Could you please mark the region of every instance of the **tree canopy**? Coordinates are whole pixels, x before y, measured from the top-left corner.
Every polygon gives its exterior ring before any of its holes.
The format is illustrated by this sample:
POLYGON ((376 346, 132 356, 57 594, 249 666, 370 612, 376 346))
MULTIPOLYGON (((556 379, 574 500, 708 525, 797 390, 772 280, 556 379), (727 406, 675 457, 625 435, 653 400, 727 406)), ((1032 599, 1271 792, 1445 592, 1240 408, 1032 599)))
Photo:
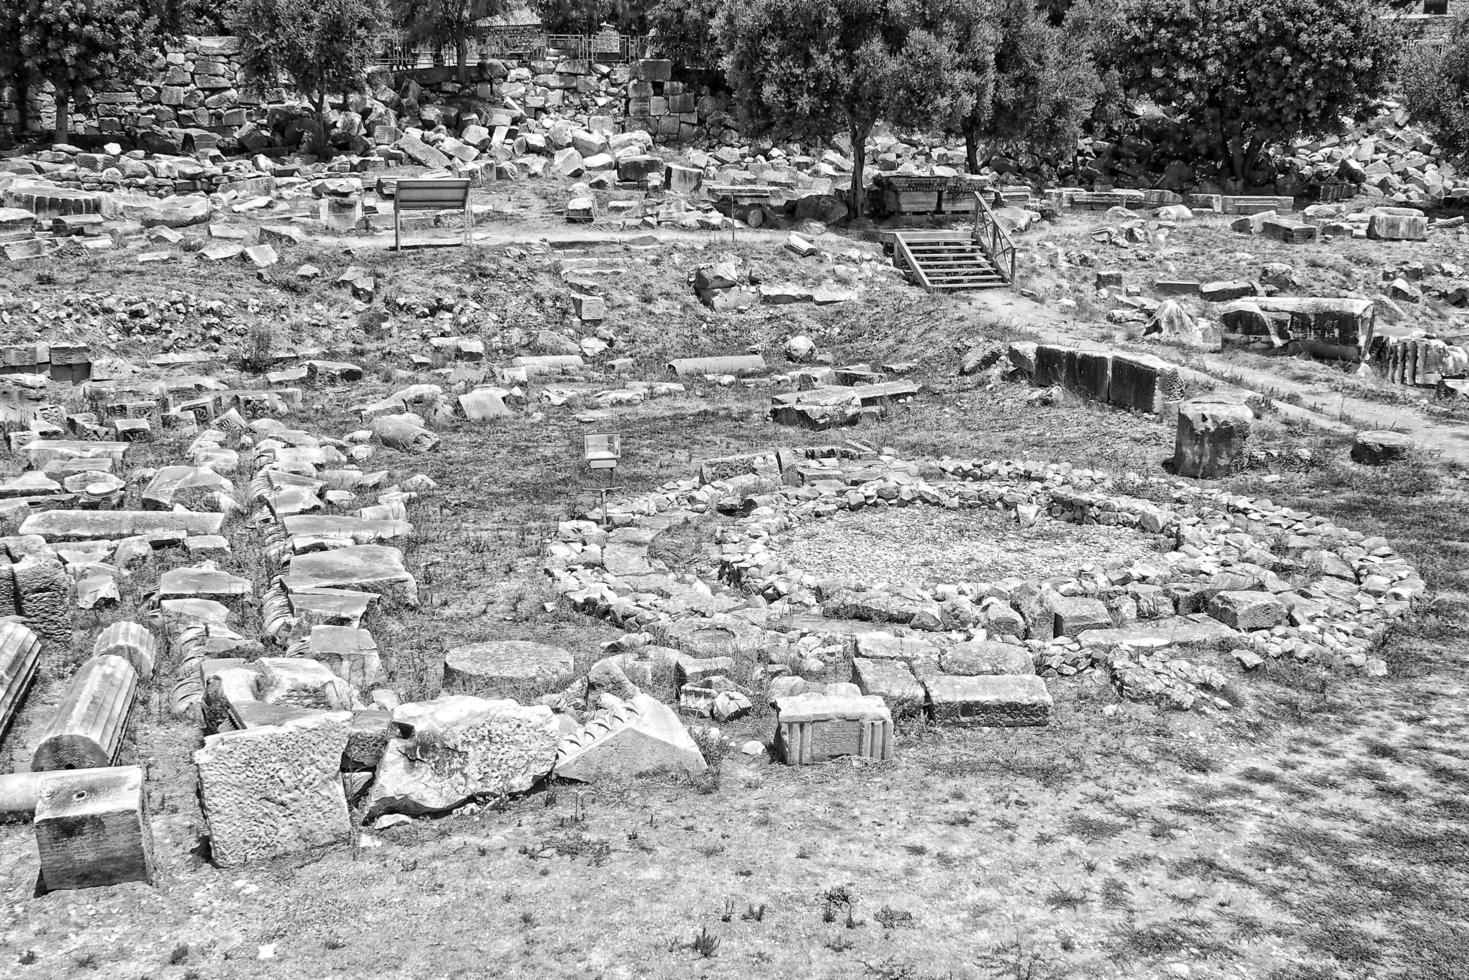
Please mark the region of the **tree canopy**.
POLYGON ((1441 51, 1421 46, 1405 59, 1401 75, 1401 85, 1405 104, 1412 118, 1430 130, 1440 145, 1459 153, 1469 151, 1469 17, 1461 17, 1454 25, 1441 51))
POLYGON ((1130 11, 1128 35, 1118 67, 1131 94, 1155 101, 1178 125, 1207 135, 1213 153, 1230 176, 1242 182, 1251 180, 1265 148, 1297 137, 1323 135, 1341 130, 1344 118, 1359 115, 1386 92, 1400 44, 1395 26, 1380 17, 1371 0, 1139 0, 1130 11))
POLYGON ((318 152, 327 152, 326 101, 329 93, 361 89, 374 54, 373 41, 385 17, 380 0, 237 0, 233 25, 242 42, 242 64, 247 83, 257 90, 276 85, 284 78, 312 102, 317 116, 319 135, 318 152))
MULTIPOLYGON (((11 66, 11 72, 21 74, 22 89, 28 79, 38 79, 53 85, 56 111, 54 138, 59 144, 67 140, 72 99, 77 90, 117 78, 130 78, 144 70, 154 49, 158 25, 147 4, 133 0, 4 0, 12 9, 18 28, 18 40, 6 45, 11 54, 0 54, 0 60, 11 66)), ((0 27, 8 17, 0 13, 0 27)))

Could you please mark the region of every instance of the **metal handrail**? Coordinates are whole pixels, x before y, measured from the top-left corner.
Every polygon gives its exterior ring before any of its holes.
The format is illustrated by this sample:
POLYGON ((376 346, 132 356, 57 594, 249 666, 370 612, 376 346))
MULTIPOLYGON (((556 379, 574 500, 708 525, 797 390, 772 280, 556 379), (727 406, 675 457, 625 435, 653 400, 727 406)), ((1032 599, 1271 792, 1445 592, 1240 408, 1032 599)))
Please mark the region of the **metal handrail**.
POLYGON ((975 224, 972 238, 987 254, 1000 276, 1008 283, 1013 283, 1015 275, 1016 247, 1006 231, 1002 228, 982 193, 975 192, 976 205, 975 214, 975 224))

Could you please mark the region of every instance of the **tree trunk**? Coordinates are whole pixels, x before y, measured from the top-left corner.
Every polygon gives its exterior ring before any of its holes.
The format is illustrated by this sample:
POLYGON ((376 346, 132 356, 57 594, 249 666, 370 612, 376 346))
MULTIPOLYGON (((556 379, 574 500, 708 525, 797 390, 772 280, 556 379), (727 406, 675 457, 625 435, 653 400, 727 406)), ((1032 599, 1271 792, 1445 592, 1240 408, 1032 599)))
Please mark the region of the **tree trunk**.
POLYGON ((67 143, 69 130, 69 116, 71 91, 69 81, 62 79, 53 79, 55 110, 55 121, 53 135, 53 142, 57 144, 67 143))
POLYGON ((29 91, 25 70, 18 71, 15 85, 19 117, 18 126, 18 137, 23 144, 26 140, 27 132, 29 91))
POLYGON ((978 156, 978 134, 976 129, 966 124, 963 129, 965 142, 967 172, 972 175, 977 175, 980 171, 978 156))
POLYGON ((852 188, 850 196, 852 220, 861 220, 865 215, 865 145, 872 126, 871 122, 860 125, 854 122, 850 126, 850 133, 853 157, 852 188))
POLYGON ((469 49, 469 40, 467 34, 461 33, 456 36, 455 43, 457 63, 456 74, 456 80, 461 85, 467 84, 469 79, 468 65, 469 49))
POLYGON ((329 139, 329 128, 327 114, 327 96, 324 88, 318 93, 315 103, 317 129, 316 154, 323 159, 330 159, 332 151, 329 139))

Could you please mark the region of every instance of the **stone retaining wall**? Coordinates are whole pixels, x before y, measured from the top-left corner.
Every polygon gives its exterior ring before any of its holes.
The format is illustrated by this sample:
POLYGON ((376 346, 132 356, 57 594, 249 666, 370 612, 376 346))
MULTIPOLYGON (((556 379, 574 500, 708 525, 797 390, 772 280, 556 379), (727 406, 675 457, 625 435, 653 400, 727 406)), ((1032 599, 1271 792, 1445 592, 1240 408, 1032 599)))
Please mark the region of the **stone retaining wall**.
MULTIPOLYGON (((367 92, 352 95, 345 106, 335 97, 339 141, 358 152, 394 142, 409 125, 429 129, 442 124, 456 133, 463 117, 472 114, 491 127, 497 116, 516 116, 512 104, 532 119, 572 118, 584 124, 594 118, 605 131, 641 129, 666 142, 735 138, 726 98, 673 79, 671 62, 662 59, 607 66, 590 61, 564 59, 522 62, 487 61, 471 68, 464 83, 452 67, 373 71, 367 92)), ((210 149, 257 151, 289 141, 294 149, 302 130, 289 124, 304 113, 300 96, 284 87, 252 93, 242 74, 240 39, 233 37, 190 37, 159 55, 146 76, 108 90, 77 94, 69 126, 80 142, 107 140, 161 151, 210 149)), ((28 129, 34 135, 54 129, 55 107, 47 85, 29 91, 28 129)), ((0 88, 0 131, 15 134, 21 118, 14 87, 0 88)))

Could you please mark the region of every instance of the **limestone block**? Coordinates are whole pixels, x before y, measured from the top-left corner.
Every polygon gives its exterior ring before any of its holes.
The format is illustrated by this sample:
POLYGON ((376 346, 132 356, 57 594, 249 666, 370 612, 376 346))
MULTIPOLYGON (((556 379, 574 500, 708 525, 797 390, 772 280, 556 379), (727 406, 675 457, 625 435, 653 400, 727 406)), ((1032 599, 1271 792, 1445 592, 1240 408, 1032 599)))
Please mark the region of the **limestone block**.
POLYGON ((145 683, 151 678, 157 655, 157 640, 149 630, 137 623, 126 621, 118 621, 110 624, 101 631, 94 642, 93 656, 117 655, 127 659, 137 673, 140 681, 145 683))
POLYGON ((129 661, 119 656, 110 654, 89 659, 72 678, 33 755, 31 769, 40 771, 111 766, 116 762, 135 697, 138 675, 129 661))
POLYGON ((415 579, 406 570, 402 553, 399 549, 384 545, 368 544, 334 548, 330 550, 298 555, 292 558, 283 580, 286 589, 293 595, 299 592, 324 588, 364 591, 399 599, 410 605, 417 605, 417 588, 415 579))
POLYGON ((1357 432, 1351 452, 1351 459, 1355 462, 1364 465, 1381 466, 1406 459, 1413 447, 1412 439, 1403 433, 1380 430, 1357 432))
POLYGON ((491 798, 526 791, 553 768, 562 734, 550 709, 542 705, 524 706, 508 700, 491 700, 463 695, 446 695, 432 701, 407 703, 394 710, 394 723, 412 729, 409 737, 392 739, 385 749, 368 799, 366 819, 371 820, 386 813, 425 814, 448 812, 477 797, 491 798))
POLYGON ((1178 371, 1160 358, 1146 354, 1118 354, 1113 356, 1111 363, 1110 387, 1106 398, 1111 404, 1136 411, 1160 415, 1167 400, 1176 397, 1181 388, 1178 371))
POLYGON ((351 686, 333 672, 326 664, 313 660, 291 657, 274 657, 257 660, 255 666, 260 671, 259 700, 267 704, 276 704, 315 710, 350 710, 354 702, 351 686))
POLYGON ((234 867, 256 860, 346 841, 350 833, 348 811, 340 774, 341 759, 347 746, 351 716, 348 712, 317 713, 273 725, 209 736, 194 756, 199 775, 200 799, 209 827, 213 863, 221 867, 234 867))
POLYGON ((1055 636, 1075 636, 1085 630, 1113 626, 1111 617, 1104 603, 1098 599, 1087 597, 1072 597, 1053 595, 1049 600, 1055 619, 1055 636))
POLYGON ((1076 382, 1074 390, 1090 398, 1101 401, 1108 401, 1110 392, 1112 372, 1112 356, 1104 352, 1082 350, 1076 352, 1076 382))
POLYGON ((522 697, 528 700, 546 692, 563 688, 573 679, 574 657, 569 651, 543 644, 525 641, 490 641, 453 648, 445 656, 443 686, 444 691, 503 697, 522 697))
POLYGON ((347 626, 317 625, 312 627, 310 638, 311 657, 326 665, 339 677, 349 682, 354 688, 365 690, 377 684, 382 674, 381 658, 375 639, 368 630, 347 626))
POLYGON ((1003 727, 1045 725, 1049 723, 1052 700, 1042 679, 1032 673, 1027 675, 935 676, 925 679, 933 720, 938 723, 1003 727))
POLYGON ((40 655, 40 640, 32 630, 21 624, 10 621, 0 621, 0 739, 4 736, 25 698, 38 670, 40 655))
POLYGON ((894 750, 891 713, 881 698, 873 696, 841 696, 808 693, 776 699, 776 749, 787 765, 803 765, 817 763, 843 756, 856 756, 877 760, 890 760, 894 750))
POLYGON ((895 717, 922 715, 926 709, 926 691, 909 667, 905 663, 895 660, 854 657, 853 662, 853 680, 862 694, 882 698, 895 717))
POLYGON ((384 445, 404 452, 421 453, 430 451, 438 445, 439 437, 424 426, 421 417, 411 413, 384 415, 375 417, 370 424, 374 433, 384 445))
POLYGON ((253 591, 253 583, 248 579, 211 567, 207 564, 198 567, 171 569, 160 575, 158 593, 160 599, 199 598, 209 599, 231 605, 236 605, 253 591))
POLYGON ((40 862, 42 887, 48 891, 113 885, 135 880, 153 884, 153 842, 147 813, 142 769, 135 766, 124 767, 88 768, 46 774, 40 782, 35 805, 34 826, 40 862))
POLYGON ((1405 209, 1380 209, 1370 216, 1367 231, 1368 238, 1391 241, 1423 241, 1427 238, 1428 218, 1421 213, 1405 209))
POLYGON ((587 782, 603 778, 625 778, 656 771, 680 771, 692 774, 705 770, 706 764, 697 746, 672 710, 649 695, 639 694, 625 701, 614 696, 603 695, 603 708, 581 728, 570 733, 560 742, 555 771, 557 776, 587 782))
MULTIPOLYGON (((20 529, 20 534, 36 534, 51 542, 67 542, 120 539, 137 536, 151 536, 161 533, 176 534, 180 540, 189 535, 220 534, 225 515, 186 512, 53 510, 33 514, 24 521, 20 529)), ((33 449, 36 444, 32 443, 27 449, 33 449)))
POLYGON ((25 555, 11 567, 19 610, 33 630, 44 640, 62 647, 69 645, 72 639, 71 608, 74 582, 57 559, 38 555, 25 555))
POLYGON ((1206 396, 1187 400, 1180 407, 1175 439, 1174 472, 1179 476, 1206 479, 1215 478, 1231 473, 1246 451, 1254 413, 1248 406, 1229 399, 1206 396))
POLYGON ((1210 602, 1208 613, 1213 617, 1226 625, 1242 631, 1265 629, 1285 623, 1288 609, 1273 593, 1258 591, 1221 591, 1210 602))
POLYGON ((944 674, 965 676, 1034 673, 1034 664, 1031 653, 1027 648, 1015 644, 977 640, 958 644, 941 652, 939 660, 940 671, 944 674))

